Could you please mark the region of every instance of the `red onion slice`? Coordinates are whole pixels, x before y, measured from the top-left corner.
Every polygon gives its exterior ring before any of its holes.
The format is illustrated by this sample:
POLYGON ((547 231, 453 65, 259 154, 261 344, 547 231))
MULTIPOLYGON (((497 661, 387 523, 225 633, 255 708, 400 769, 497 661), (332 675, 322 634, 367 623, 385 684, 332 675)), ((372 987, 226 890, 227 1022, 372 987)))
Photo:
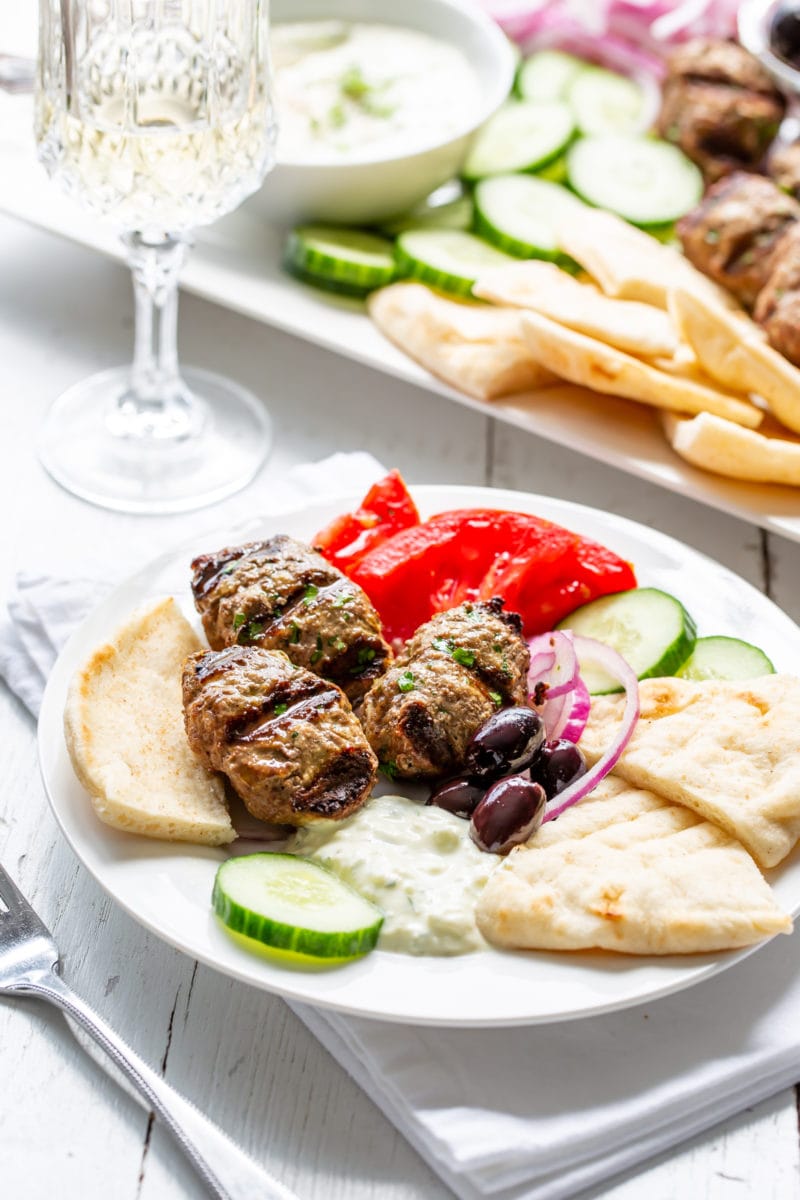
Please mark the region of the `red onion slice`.
POLYGON ((615 766, 631 738, 640 713, 638 682, 636 675, 631 668, 615 650, 593 639, 578 635, 573 635, 574 646, 579 656, 594 662, 623 685, 626 695, 625 707, 618 732, 605 754, 581 777, 571 784, 557 796, 558 803, 545 814, 544 822, 553 820, 592 791, 597 785, 615 766))
POLYGON ((571 705, 565 725, 556 736, 577 743, 582 735, 588 720, 591 704, 591 697, 583 679, 579 677, 574 691, 571 696, 571 705))
POLYGON ((547 684, 547 701, 571 692, 575 687, 579 674, 579 664, 571 633, 551 631, 530 639, 528 643, 531 657, 528 679, 528 690, 532 697, 538 684, 547 684))

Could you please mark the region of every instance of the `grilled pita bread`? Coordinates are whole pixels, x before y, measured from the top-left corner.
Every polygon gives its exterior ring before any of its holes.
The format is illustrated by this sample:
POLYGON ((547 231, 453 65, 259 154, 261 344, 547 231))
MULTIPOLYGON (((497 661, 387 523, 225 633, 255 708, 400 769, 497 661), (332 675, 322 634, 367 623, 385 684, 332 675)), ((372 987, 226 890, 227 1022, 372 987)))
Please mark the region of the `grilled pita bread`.
POLYGON ((750 428, 758 427, 764 414, 746 399, 729 394, 690 379, 665 373, 638 358, 561 325, 538 313, 526 311, 519 315, 520 326, 535 358, 555 374, 573 383, 583 385, 595 391, 623 397, 658 407, 691 414, 708 411, 750 428))
POLYGON ((670 310, 681 333, 692 346, 702 367, 724 386, 759 395, 766 401, 776 418, 791 430, 800 433, 800 371, 765 341, 763 330, 743 314, 733 314, 706 296, 691 293, 681 288, 671 293, 669 301, 670 310))
POLYGON ((367 302, 370 316, 386 337, 433 374, 457 389, 481 400, 490 400, 555 383, 553 375, 538 363, 519 331, 517 310, 449 299, 418 283, 400 282, 373 292, 367 302))
POLYGON ((662 309, 640 302, 610 298, 591 286, 580 282, 551 262, 532 260, 488 270, 481 275, 473 288, 473 294, 494 303, 532 309, 569 328, 641 357, 671 356, 678 350, 678 340, 672 321, 662 309))
POLYGON ((715 415, 705 413, 686 419, 672 413, 662 413, 662 422, 669 441, 676 453, 695 466, 723 476, 754 482, 800 486, 800 437, 794 437, 776 423, 767 418, 757 431, 749 430, 715 415))
POLYGON ((510 949, 579 950, 597 948, 631 954, 654 955, 712 952, 744 946, 792 928, 791 920, 776 904, 773 893, 740 843, 688 809, 609 776, 593 793, 554 822, 545 824, 527 845, 514 850, 492 875, 477 902, 477 927, 491 944, 510 949))
POLYGON ((204 768, 189 747, 184 728, 181 689, 182 666, 187 656, 202 648, 200 640, 171 597, 135 613, 108 643, 97 649, 72 680, 65 712, 66 742, 76 774, 90 796, 98 817, 115 828, 153 838, 220 845, 232 841, 236 835, 228 814, 221 778, 204 768))
MULTIPOLYGON (((800 679, 786 675, 772 675, 740 682, 707 681, 699 682, 672 678, 645 680, 640 684, 641 718, 614 771, 633 786, 650 789, 671 802, 682 804, 738 839, 764 869, 774 867, 792 850, 800 835, 800 679)), ((624 706, 624 696, 596 696, 580 746, 590 762, 597 761, 611 741, 624 706)))

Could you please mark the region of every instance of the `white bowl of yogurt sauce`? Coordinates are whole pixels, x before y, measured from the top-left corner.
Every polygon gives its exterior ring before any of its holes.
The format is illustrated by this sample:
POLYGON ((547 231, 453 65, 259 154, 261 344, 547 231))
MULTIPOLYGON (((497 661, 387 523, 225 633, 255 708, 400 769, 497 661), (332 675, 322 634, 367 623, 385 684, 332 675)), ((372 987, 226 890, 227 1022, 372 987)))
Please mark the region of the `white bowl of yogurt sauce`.
POLYGON ((502 104, 512 86, 515 52, 496 24, 471 0, 403 0, 402 6, 383 0, 273 0, 271 8, 274 86, 279 127, 276 165, 248 206, 251 212, 281 224, 312 220, 363 224, 399 215, 457 174, 475 130, 502 104))

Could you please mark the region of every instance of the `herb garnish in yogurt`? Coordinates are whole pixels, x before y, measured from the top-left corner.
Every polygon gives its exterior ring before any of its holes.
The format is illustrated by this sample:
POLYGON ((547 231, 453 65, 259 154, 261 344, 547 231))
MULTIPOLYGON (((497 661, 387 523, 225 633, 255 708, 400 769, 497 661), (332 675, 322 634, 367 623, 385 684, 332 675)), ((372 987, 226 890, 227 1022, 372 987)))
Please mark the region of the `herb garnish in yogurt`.
POLYGON ((352 816, 340 821, 320 821, 299 829, 289 846, 290 852, 313 858, 378 907, 385 917, 379 940, 380 949, 418 955, 457 955, 487 948, 475 924, 474 905, 498 860, 480 851, 469 839, 469 823, 439 808, 394 795, 372 798, 352 816))
POLYGON ((404 153, 468 125, 480 94, 476 75, 463 53, 444 41, 421 32, 397 26, 326 21, 279 23, 272 30, 272 49, 280 123, 279 158, 284 161, 335 159, 362 150, 377 153, 404 153))

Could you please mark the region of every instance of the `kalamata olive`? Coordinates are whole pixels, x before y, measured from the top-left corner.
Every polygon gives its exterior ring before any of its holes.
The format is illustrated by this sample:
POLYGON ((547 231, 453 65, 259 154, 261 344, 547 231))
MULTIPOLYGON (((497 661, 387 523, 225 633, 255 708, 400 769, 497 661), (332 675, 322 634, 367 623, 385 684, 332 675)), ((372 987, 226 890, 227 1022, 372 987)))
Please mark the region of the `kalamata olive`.
POLYGON ((776 8, 770 24, 769 41, 771 50, 779 57, 795 66, 800 65, 800 4, 795 0, 785 0, 776 8))
POLYGON ((491 715, 472 737, 465 754, 465 772, 476 780, 487 783, 507 775, 513 775, 526 769, 536 757, 545 739, 545 730, 540 716, 532 709, 520 706, 503 709, 491 715))
POLYGON ((467 778, 455 778, 442 783, 431 795, 427 803, 441 808, 459 817, 469 818, 476 806, 484 795, 485 789, 467 778))
POLYGON ((577 745, 565 739, 545 742, 530 770, 531 778, 542 785, 548 799, 552 799, 563 791, 570 784, 585 774, 587 768, 584 755, 577 745))
POLYGON ((480 849, 499 854, 505 853, 515 845, 525 841, 536 831, 543 819, 546 802, 546 795, 541 785, 521 776, 512 776, 498 781, 491 786, 473 812, 470 823, 470 836, 480 849))

